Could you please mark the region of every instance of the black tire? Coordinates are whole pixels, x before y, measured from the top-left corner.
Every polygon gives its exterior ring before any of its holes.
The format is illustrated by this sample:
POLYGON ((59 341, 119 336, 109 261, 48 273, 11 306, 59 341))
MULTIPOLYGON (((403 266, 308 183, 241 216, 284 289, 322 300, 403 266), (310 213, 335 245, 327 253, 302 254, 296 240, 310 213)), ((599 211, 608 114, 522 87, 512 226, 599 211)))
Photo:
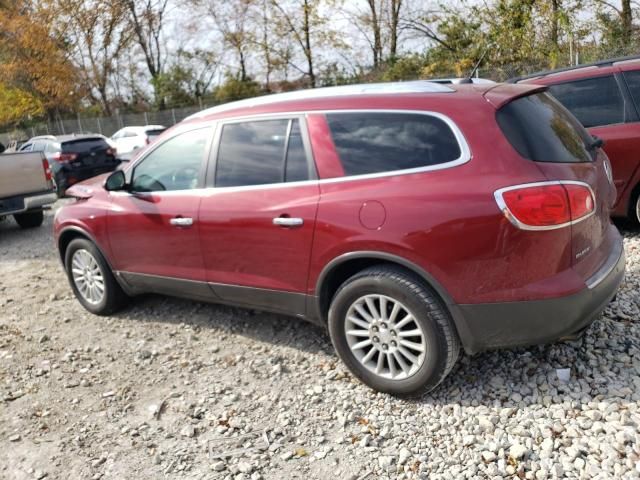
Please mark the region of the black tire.
POLYGON ((460 352, 460 342, 447 310, 437 296, 415 275, 398 267, 381 265, 365 269, 347 280, 337 291, 330 306, 328 322, 332 342, 339 356, 353 374, 364 383, 375 390, 403 397, 415 397, 432 390, 441 383, 454 366, 460 352), (423 330, 426 349, 423 361, 417 371, 406 378, 400 379, 385 378, 367 369, 356 357, 349 346, 345 326, 347 314, 352 304, 365 295, 381 295, 388 296, 406 306, 413 316, 418 327, 423 330))
POLYGON ((42 225, 44 220, 44 214, 42 210, 34 211, 17 214, 14 215, 14 219, 21 228, 25 229, 34 228, 38 227, 42 225))
POLYGON ((78 238, 71 241, 66 249, 64 262, 65 268, 69 282, 76 297, 83 307, 92 313, 103 316, 112 314, 120 309, 125 305, 128 298, 115 279, 109 266, 97 247, 89 240, 82 238, 78 238), (74 254, 79 250, 85 250, 95 259, 104 280, 104 294, 102 300, 97 303, 91 303, 81 294, 73 278, 71 266, 74 254))
POLYGON ((631 222, 634 227, 640 226, 640 190, 637 190, 632 196, 629 208, 629 219, 631 222))

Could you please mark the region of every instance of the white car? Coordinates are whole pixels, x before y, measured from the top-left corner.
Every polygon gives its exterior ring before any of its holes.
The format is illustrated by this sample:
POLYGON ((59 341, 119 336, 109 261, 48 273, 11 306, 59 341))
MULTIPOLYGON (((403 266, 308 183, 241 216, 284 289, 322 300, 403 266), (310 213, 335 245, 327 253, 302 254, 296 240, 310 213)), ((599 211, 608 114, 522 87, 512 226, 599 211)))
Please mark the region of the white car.
POLYGON ((150 143, 163 132, 166 130, 166 127, 159 125, 148 125, 144 126, 131 126, 123 128, 115 133, 110 139, 112 144, 116 148, 119 155, 132 152, 150 143))

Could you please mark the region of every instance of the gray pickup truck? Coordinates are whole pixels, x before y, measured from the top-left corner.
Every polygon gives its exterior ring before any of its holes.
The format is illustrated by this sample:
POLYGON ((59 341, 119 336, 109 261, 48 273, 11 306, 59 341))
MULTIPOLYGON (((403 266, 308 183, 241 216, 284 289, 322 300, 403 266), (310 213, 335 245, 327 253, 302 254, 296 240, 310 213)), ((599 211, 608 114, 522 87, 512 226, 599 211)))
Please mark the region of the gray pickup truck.
MULTIPOLYGON (((49 165, 42 152, 29 152, 25 153, 14 153, 0 154, 0 218, 12 214, 19 226, 23 228, 31 228, 40 226, 43 221, 43 208, 55 202, 57 197, 54 191, 54 186, 49 165)), ((0 143, 0 152, 4 150, 0 143)))

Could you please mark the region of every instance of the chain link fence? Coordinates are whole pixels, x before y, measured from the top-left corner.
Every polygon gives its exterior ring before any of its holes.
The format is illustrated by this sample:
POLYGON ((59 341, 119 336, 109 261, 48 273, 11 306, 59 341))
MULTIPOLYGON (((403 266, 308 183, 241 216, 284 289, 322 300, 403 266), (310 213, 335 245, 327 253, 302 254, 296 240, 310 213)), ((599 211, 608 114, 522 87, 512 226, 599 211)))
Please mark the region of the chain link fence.
POLYGON ((110 136, 120 129, 126 126, 159 125, 169 127, 181 121, 190 115, 210 106, 204 105, 197 105, 188 107, 176 108, 160 111, 152 112, 117 114, 106 117, 84 117, 79 115, 75 118, 67 119, 57 118, 44 121, 23 129, 18 129, 0 134, 0 141, 6 145, 12 140, 26 140, 32 137, 42 135, 61 135, 75 133, 95 133, 110 136))

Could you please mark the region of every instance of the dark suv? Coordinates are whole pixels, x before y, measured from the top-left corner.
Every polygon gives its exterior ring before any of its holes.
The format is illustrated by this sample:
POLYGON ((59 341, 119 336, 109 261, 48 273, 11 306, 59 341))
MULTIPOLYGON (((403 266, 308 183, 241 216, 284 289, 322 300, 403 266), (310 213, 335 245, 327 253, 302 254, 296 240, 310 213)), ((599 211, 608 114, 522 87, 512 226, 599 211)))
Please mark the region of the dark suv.
POLYGON ((50 164, 59 197, 63 196, 65 192, 71 185, 103 173, 110 172, 116 169, 120 162, 116 157, 116 150, 108 142, 104 136, 92 134, 71 134, 73 135, 47 136, 36 137, 26 142, 19 151, 43 151, 50 164))
POLYGON ((356 85, 274 95, 216 107, 184 120, 142 151, 124 170, 72 187, 67 194, 78 199, 56 212, 55 238, 73 291, 85 309, 102 316, 116 311, 129 296, 150 292, 269 310, 327 325, 338 355, 358 378, 377 390, 399 394, 415 394, 435 387, 454 366, 461 345, 469 354, 491 348, 540 343, 579 336, 615 294, 624 272, 622 241, 608 214, 616 193, 606 174, 607 157, 571 114, 539 86, 493 84, 443 85, 425 81, 396 84, 356 85))
POLYGON ((605 143, 604 148, 611 162, 613 179, 617 192, 617 198, 612 210, 612 216, 627 217, 640 223, 640 56, 635 56, 601 61, 596 63, 546 72, 542 72, 510 80, 519 83, 530 83, 548 86, 548 91, 576 116, 591 134, 601 138, 605 143))

